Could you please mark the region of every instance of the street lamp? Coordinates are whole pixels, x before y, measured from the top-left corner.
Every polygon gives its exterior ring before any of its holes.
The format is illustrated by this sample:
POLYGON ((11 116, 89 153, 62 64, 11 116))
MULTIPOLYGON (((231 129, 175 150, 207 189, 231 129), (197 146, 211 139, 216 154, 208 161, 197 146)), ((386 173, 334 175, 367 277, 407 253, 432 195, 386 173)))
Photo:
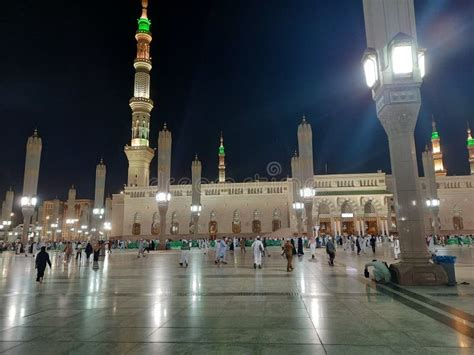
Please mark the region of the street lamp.
POLYGON ((426 206, 430 208, 431 207, 439 207, 440 203, 440 200, 436 198, 432 199, 427 199, 425 203, 426 203, 426 206))
POLYGON ((192 205, 190 209, 192 213, 194 213, 198 215, 199 216, 201 212, 202 208, 202 206, 200 205, 192 205))
POLYGON ((366 80, 366 83, 369 88, 373 88, 378 81, 378 68, 377 55, 375 50, 371 49, 367 49, 364 54, 362 61, 366 80))
POLYGON ((304 204, 301 202, 294 202, 292 205, 293 209, 298 211, 298 210, 300 211, 304 209, 304 204))
POLYGON ((37 197, 33 197, 23 196, 20 201, 21 207, 35 207, 37 203, 37 197))
POLYGON ((300 189, 300 196, 305 199, 312 199, 315 195, 315 189, 310 187, 307 187, 300 189))

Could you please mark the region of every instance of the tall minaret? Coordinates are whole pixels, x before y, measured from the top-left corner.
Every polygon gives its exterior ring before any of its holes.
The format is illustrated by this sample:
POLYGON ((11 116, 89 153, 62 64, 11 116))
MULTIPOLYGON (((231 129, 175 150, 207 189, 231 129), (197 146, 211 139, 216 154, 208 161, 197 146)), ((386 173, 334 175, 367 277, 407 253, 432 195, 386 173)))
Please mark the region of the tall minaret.
POLYGON ((435 166, 435 170, 436 176, 446 176, 447 172, 444 168, 443 161, 443 156, 441 148, 440 137, 436 127, 436 123, 433 117, 432 124, 432 131, 431 140, 432 144, 433 158, 435 166))
POLYGON ((225 181, 225 151, 223 143, 223 136, 221 131, 220 142, 220 144, 218 152, 219 162, 218 166, 219 176, 219 183, 224 183, 225 181))
POLYGON ((474 175, 474 140, 471 135, 471 130, 468 123, 467 132, 467 147, 469 155, 469 157, 470 171, 471 175, 474 175))
POLYGON ((106 166, 103 161, 103 159, 101 159, 99 163, 96 167, 95 191, 94 208, 94 209, 98 209, 99 211, 104 208, 105 181, 106 179, 106 166))
POLYGON ((162 250, 165 246, 166 234, 166 216, 171 195, 169 191, 170 183, 171 157, 172 136, 165 123, 163 129, 159 132, 158 141, 158 179, 157 188, 158 188, 156 197, 160 216, 160 232, 159 239, 160 243, 159 245, 162 250))
POLYGON ((195 237, 198 233, 198 222, 201 211, 201 176, 202 166, 196 154, 191 166, 192 174, 192 193, 191 216, 191 221, 193 225, 193 233, 195 237))
POLYGON ((67 205, 66 222, 67 230, 62 232, 63 237, 68 236, 69 239, 72 239, 76 231, 75 229, 76 223, 76 190, 73 184, 68 192, 67 197, 67 205))
POLYGON ((301 181, 301 190, 303 193, 303 200, 307 221, 307 232, 308 236, 312 236, 312 210, 314 195, 314 177, 313 160, 312 137, 312 132, 311 125, 306 120, 304 115, 302 121, 298 127, 298 138, 299 160, 299 165, 301 181))
POLYGON ((150 98, 150 72, 152 67, 150 55, 150 44, 152 40, 152 36, 150 30, 151 22, 147 16, 148 0, 142 0, 142 14, 138 21, 138 28, 135 36, 137 43, 137 55, 134 61, 135 72, 134 95, 129 102, 132 112, 132 130, 131 145, 126 145, 124 150, 129 162, 128 175, 128 186, 148 186, 149 182, 149 171, 150 163, 154 156, 154 150, 149 147, 150 115, 153 108, 153 102, 150 98))
POLYGON ((5 199, 2 204, 2 221, 0 221, 4 226, 5 229, 9 229, 8 228, 11 223, 11 217, 12 209, 13 205, 14 193, 11 188, 6 192, 6 194, 5 199))
POLYGON ((28 234, 31 221, 37 201, 37 190, 39 174, 42 145, 42 141, 38 134, 37 130, 35 130, 33 135, 28 138, 26 149, 26 155, 24 176, 23 193, 21 200, 22 211, 24 218, 24 222, 22 238, 22 242, 26 243, 28 239, 28 234))

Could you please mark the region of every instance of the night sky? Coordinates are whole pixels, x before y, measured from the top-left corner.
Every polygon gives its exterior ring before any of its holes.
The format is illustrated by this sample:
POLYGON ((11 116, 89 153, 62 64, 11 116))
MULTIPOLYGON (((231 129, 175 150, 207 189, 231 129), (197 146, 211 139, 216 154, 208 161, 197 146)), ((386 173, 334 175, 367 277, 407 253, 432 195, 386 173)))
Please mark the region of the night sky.
MULTIPOLYGON (((220 131, 224 133, 226 151, 227 175, 239 181, 256 175, 265 176, 268 162, 278 161, 284 170, 275 178, 284 179, 290 172, 290 158, 297 145, 296 128, 304 113, 312 125, 316 173, 324 173, 326 162, 329 173, 390 172, 388 146, 385 133, 377 119, 371 95, 365 84, 360 60, 366 46, 365 41, 362 1, 270 0, 161 1, 150 0, 149 16, 152 21, 152 98, 155 103, 151 125, 152 137, 151 146, 156 147, 158 131, 166 120, 173 136, 172 177, 190 176, 190 164, 196 152, 203 163, 203 177, 217 179, 217 153, 220 131)), ((0 114, 3 125, 0 135, 3 147, 0 151, 0 195, 11 185, 19 197, 22 187, 26 138, 37 128, 44 142, 39 185, 39 199, 65 198, 70 184, 76 184, 78 198, 93 198, 95 166, 102 156, 107 164, 107 193, 117 193, 126 181, 128 163, 122 149, 130 140, 131 111, 127 103, 133 93, 136 20, 141 13, 139 0, 114 0, 49 1, 26 0, 3 2, 0 20, 1 45, 0 114)), ((427 48, 427 74, 422 89, 423 102, 416 132, 418 152, 422 151, 430 136, 432 113, 436 118, 443 145, 445 165, 449 174, 469 174, 466 145, 466 121, 474 123, 474 1, 415 0, 419 45, 427 48)), ((151 165, 151 177, 156 176, 156 156, 151 165)))

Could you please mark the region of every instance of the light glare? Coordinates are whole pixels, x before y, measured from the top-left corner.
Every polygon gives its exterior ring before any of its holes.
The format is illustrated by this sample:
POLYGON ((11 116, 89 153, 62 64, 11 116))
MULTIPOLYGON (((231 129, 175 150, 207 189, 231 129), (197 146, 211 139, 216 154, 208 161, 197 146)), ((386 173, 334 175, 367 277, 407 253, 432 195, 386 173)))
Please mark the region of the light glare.
POLYGON ((393 48, 392 56, 392 60, 393 70, 394 74, 410 74, 413 72, 413 68, 412 47, 409 45, 400 45, 393 48))

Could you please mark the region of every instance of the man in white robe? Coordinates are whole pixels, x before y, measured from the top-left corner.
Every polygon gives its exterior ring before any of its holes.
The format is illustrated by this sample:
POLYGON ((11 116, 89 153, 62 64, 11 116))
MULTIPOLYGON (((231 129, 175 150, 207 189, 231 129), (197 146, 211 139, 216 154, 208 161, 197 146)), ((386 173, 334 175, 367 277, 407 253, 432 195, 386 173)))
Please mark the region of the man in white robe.
POLYGON ((263 244, 260 239, 260 236, 257 236, 256 240, 252 243, 251 247, 254 257, 254 269, 258 268, 261 269, 262 259, 262 254, 264 250, 264 248, 263 244))

